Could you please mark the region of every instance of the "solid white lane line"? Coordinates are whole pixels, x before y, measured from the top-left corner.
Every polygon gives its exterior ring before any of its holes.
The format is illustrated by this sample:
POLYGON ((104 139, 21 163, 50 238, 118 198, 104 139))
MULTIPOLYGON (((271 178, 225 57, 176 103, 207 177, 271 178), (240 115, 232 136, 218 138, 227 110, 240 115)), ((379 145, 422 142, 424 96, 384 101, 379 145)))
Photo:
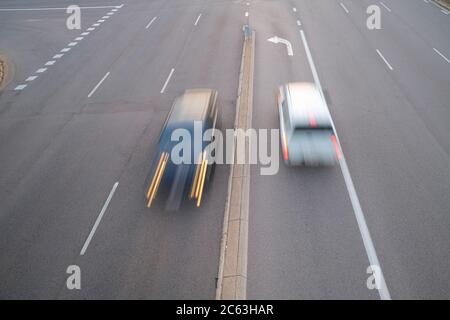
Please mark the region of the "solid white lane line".
POLYGON ((21 84, 23 85, 18 85, 17 88, 16 86, 14 90, 16 91, 20 91, 27 87, 27 84, 21 84))
POLYGON ((29 77, 24 81, 29 82, 34 80, 39 77, 37 76, 31 76, 29 77))
POLYGON ((42 73, 46 71, 48 69, 46 68, 42 68, 38 69, 35 73, 42 73))
POLYGON ((197 18, 194 24, 196 27, 202 15, 201 13, 200 13, 197 18))
POLYGON ((146 27, 146 29, 149 29, 150 27, 154 22, 157 18, 157 16, 156 16, 154 17, 153 17, 151 21, 150 21, 146 27))
MULTIPOLYGON (((61 10, 67 10, 67 8, 51 7, 44 7, 40 8, 3 8, 5 9, 0 8, 0 11, 42 11, 61 10)), ((102 9, 117 8, 117 6, 93 6, 89 7, 80 7, 80 9, 102 9)))
POLYGON ((449 59, 437 49, 435 48, 432 49, 439 55, 448 63, 450 63, 450 59, 449 59))
POLYGON ((92 90, 89 94, 88 97, 89 98, 93 95, 103 82, 110 74, 110 72, 107 72, 105 75, 100 81, 92 90))
POLYGON ((393 68, 391 65, 383 55, 380 51, 381 50, 376 49, 376 50, 378 54, 383 60, 388 67, 392 72, 393 68))
MULTIPOLYGON (((333 120, 331 120, 333 129, 336 135, 337 142, 341 151, 340 166, 348 192, 364 245, 369 261, 370 265, 379 267, 378 279, 380 280, 378 292, 382 300, 390 300, 391 298, 376 252, 359 200, 345 159, 340 142, 333 120)), ((300 30, 301 36, 305 49, 314 80, 323 98, 325 99, 319 77, 303 30, 300 30)))
POLYGON ((391 12, 391 9, 386 5, 382 2, 379 3, 389 12, 391 12))
POLYGON ((442 10, 440 11, 446 15, 449 15, 449 12, 445 10, 442 10))
POLYGON ((161 94, 164 93, 167 86, 173 74, 175 69, 173 68, 172 68, 168 77, 165 83, 164 84, 164 85, 160 92, 161 94))
POLYGON ((341 6, 348 15, 349 11, 343 3, 341 2, 340 4, 341 6))
POLYGON ((56 61, 54 60, 50 60, 52 61, 47 61, 45 64, 45 66, 50 66, 54 64, 55 64, 56 61))
POLYGON ((80 254, 82 257, 85 253, 94 235, 107 208, 120 182, 116 182, 113 187, 106 201, 103 206, 101 211, 92 229, 81 250, 80 254))

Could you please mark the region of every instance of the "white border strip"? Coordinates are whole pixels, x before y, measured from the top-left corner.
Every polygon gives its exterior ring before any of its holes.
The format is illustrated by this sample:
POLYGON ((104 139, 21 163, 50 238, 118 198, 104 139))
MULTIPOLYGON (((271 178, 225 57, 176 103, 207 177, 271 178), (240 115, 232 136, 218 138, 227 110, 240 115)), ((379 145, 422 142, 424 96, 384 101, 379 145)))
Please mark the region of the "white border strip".
MULTIPOLYGON (((380 273, 378 279, 380 280, 378 292, 382 300, 391 300, 391 298, 376 252, 360 203, 346 162, 333 120, 331 120, 333 129, 336 135, 336 137, 342 156, 339 162, 340 166, 345 182, 353 208, 354 212, 363 241, 368 258, 371 266, 378 266, 380 273)), ((313 76, 315 82, 324 100, 325 99, 316 68, 303 30, 300 30, 301 36, 313 76)))

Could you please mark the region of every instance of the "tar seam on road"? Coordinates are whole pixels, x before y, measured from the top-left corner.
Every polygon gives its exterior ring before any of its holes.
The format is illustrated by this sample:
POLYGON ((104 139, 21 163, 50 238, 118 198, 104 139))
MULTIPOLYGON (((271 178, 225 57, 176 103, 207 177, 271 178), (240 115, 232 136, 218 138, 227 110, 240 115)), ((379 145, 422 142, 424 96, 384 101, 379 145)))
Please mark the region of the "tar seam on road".
MULTIPOLYGON (((333 129, 342 155, 339 161, 340 166, 348 192, 363 241, 370 265, 379 267, 380 274, 378 275, 378 279, 380 280, 378 292, 382 300, 390 300, 391 298, 376 252, 360 203, 353 181, 350 174, 336 129, 332 118, 330 117, 333 129)), ((306 37, 303 30, 300 30, 301 36, 305 49, 314 80, 324 100, 326 101, 320 81, 311 52, 310 51, 306 37)))
POLYGON ((104 214, 120 182, 116 182, 113 187, 98 217, 89 235, 84 244, 80 253, 82 257, 85 253, 95 233, 96 229, 97 229, 104 214))

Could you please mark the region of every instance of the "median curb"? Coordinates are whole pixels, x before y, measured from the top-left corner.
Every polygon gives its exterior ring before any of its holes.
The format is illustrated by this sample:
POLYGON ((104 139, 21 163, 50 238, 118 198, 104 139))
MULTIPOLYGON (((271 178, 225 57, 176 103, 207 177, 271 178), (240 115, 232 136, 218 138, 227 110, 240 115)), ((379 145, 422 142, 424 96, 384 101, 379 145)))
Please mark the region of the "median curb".
POLYGON ((433 0, 434 2, 443 8, 450 11, 450 1, 448 0, 433 0))
MULTIPOLYGON (((250 179, 250 164, 236 164, 236 134, 233 149, 234 164, 230 164, 230 172, 228 182, 228 191, 224 216, 216 294, 216 300, 223 300, 246 299, 247 267, 248 223, 250 179)), ((247 24, 244 28, 244 41, 239 79, 239 84, 234 128, 246 130, 251 127, 252 115, 255 38, 255 33, 247 24)), ((245 142, 245 151, 247 155, 250 148, 249 141, 245 142)))
POLYGON ((8 85, 12 78, 14 74, 14 70, 13 65, 6 55, 0 53, 0 92, 8 85))

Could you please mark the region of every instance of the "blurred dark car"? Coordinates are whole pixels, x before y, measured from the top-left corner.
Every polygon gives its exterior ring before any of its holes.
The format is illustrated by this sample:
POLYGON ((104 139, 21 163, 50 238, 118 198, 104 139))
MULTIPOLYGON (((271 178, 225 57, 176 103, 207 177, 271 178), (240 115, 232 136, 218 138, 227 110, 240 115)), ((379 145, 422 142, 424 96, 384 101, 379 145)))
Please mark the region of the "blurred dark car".
POLYGON ((210 156, 205 149, 212 141, 203 141, 203 136, 206 130, 211 129, 213 133, 216 129, 218 113, 217 100, 218 92, 210 89, 194 89, 186 91, 176 99, 161 131, 156 154, 153 161, 146 189, 147 207, 151 207, 158 194, 166 200, 165 210, 178 210, 185 199, 189 199, 195 202, 196 207, 200 206, 205 190, 214 170, 215 165, 210 156), (181 140, 172 141, 172 134, 177 135, 177 129, 181 129, 190 136, 190 141, 183 141, 187 147, 180 152, 179 147, 181 140), (179 156, 185 160, 181 163, 172 159, 172 150, 175 156, 179 156), (195 148, 196 142, 199 147, 195 148))

